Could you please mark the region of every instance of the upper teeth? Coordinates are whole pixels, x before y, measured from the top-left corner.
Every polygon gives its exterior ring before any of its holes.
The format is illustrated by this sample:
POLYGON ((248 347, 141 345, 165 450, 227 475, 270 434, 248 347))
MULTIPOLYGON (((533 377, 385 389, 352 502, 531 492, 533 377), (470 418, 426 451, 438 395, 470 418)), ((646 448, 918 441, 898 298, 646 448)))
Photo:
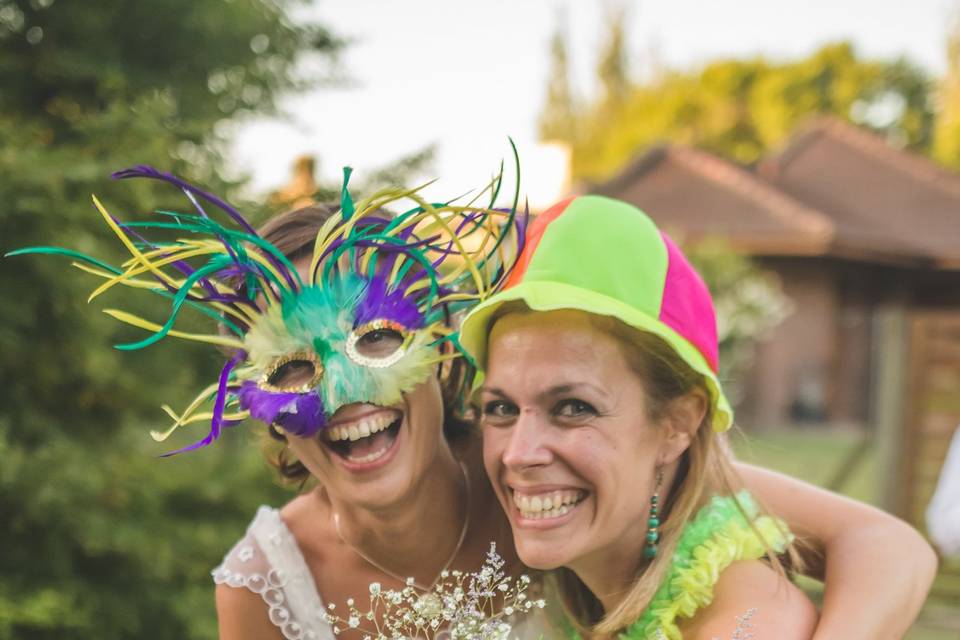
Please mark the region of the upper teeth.
POLYGON ((347 440, 354 441, 366 437, 383 430, 389 426, 396 420, 396 416, 391 413, 382 413, 374 416, 370 416, 356 422, 331 427, 327 430, 328 436, 331 441, 340 441, 347 440))
POLYGON ((513 500, 524 518, 544 518, 555 517, 565 514, 583 498, 583 491, 567 490, 531 495, 513 493, 513 500))

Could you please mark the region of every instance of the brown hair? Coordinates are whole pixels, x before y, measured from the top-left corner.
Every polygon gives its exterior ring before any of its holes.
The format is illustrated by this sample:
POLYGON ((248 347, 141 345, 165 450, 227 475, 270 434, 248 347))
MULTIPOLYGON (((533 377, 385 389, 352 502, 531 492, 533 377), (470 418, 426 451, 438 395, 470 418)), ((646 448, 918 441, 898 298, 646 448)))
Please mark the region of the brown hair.
MULTIPOLYGON (((330 218, 339 211, 339 204, 319 203, 274 216, 258 229, 259 235, 287 257, 292 262, 312 256, 317 233, 330 218)), ((446 362, 437 373, 440 379, 444 416, 444 435, 451 441, 460 439, 471 431, 472 423, 464 409, 462 401, 465 391, 471 384, 475 371, 464 358, 455 358, 446 362)), ((285 445, 287 438, 270 424, 267 431, 272 439, 285 444, 279 450, 267 447, 268 460, 285 480, 302 485, 309 479, 310 473, 302 463, 295 459, 285 445)), ((389 212, 379 211, 386 217, 390 217, 389 212)))
MULTIPOLYGON (((673 554, 684 526, 713 494, 732 495, 743 485, 732 466, 732 462, 712 427, 713 415, 712 404, 708 404, 707 410, 690 445, 681 455, 672 485, 662 506, 659 548, 656 557, 637 574, 637 580, 619 605, 613 611, 605 612, 600 602, 571 569, 561 568, 548 573, 551 586, 558 594, 571 621, 583 634, 613 635, 629 626, 643 614, 669 570, 673 554)), ((704 376, 695 370, 663 339, 652 333, 638 330, 613 317, 589 314, 591 322, 620 343, 628 365, 644 383, 650 420, 657 421, 663 417, 672 401, 698 390, 712 398, 704 376)), ((492 315, 489 328, 500 318, 511 313, 533 313, 522 300, 505 304, 492 315)), ((776 570, 783 572, 782 564, 758 531, 753 530, 767 549, 767 557, 776 570)), ((794 548, 787 551, 790 566, 798 570, 802 564, 794 548)), ((744 513, 746 522, 752 520, 744 513)))

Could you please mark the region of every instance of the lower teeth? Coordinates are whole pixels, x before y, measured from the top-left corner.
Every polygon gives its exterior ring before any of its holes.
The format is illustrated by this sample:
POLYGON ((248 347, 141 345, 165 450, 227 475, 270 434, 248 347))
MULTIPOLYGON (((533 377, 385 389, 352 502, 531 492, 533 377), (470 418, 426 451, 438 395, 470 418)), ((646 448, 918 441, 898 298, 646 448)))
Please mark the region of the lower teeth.
POLYGON ((364 456, 360 457, 355 457, 351 456, 349 459, 353 462, 363 463, 370 462, 377 459, 383 455, 388 449, 388 447, 384 447, 384 448, 364 456))

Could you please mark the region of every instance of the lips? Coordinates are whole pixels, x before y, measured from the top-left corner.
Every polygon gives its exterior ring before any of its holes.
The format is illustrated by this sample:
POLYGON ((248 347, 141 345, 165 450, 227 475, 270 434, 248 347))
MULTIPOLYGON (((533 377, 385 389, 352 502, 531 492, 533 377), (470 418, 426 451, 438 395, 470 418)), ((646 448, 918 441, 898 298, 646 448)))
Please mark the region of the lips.
POLYGON ((373 465, 385 457, 393 448, 396 443, 398 434, 403 421, 403 413, 396 409, 378 408, 358 415, 334 416, 334 419, 324 431, 321 440, 333 453, 352 466, 373 465))

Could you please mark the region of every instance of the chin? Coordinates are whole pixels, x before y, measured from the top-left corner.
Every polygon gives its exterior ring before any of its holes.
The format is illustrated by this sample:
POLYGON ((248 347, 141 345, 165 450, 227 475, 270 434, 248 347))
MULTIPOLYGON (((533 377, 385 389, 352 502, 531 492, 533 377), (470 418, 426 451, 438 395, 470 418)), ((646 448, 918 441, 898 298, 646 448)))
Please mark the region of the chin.
POLYGON ((526 539, 526 536, 515 536, 514 541, 518 556, 525 566, 539 570, 550 570, 559 568, 568 564, 574 558, 568 553, 562 552, 557 546, 546 541, 535 541, 526 539))

